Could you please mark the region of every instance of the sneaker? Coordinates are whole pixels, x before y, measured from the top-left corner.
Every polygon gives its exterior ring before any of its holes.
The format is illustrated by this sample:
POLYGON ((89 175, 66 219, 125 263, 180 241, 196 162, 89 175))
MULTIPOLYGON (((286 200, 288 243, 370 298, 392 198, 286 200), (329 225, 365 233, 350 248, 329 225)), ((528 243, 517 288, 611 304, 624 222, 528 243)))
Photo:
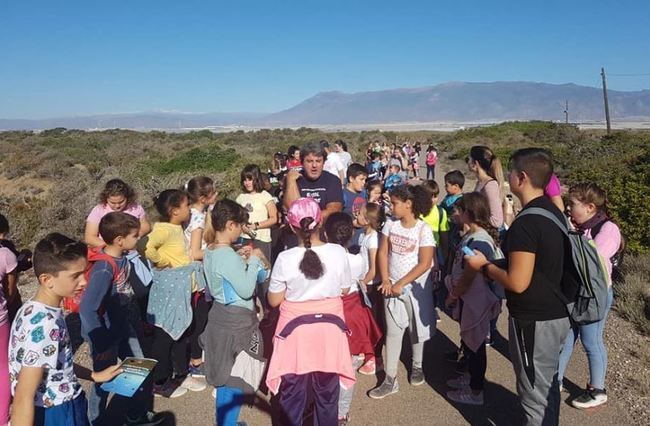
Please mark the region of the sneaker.
POLYGON ((469 387, 470 382, 470 378, 471 378, 469 374, 466 373, 461 375, 456 378, 448 380, 446 383, 449 387, 457 389, 461 389, 469 387))
POLYGON ((214 400, 215 398, 216 400, 217 394, 217 389, 215 388, 214 387, 211 393, 211 394, 214 400))
POLYGON ((382 384, 376 388, 371 390, 368 394, 370 398, 377 399, 381 399, 385 397, 398 392, 399 388, 398 383, 396 378, 392 378, 387 375, 382 384))
POLYGON ((200 366, 195 366, 190 363, 188 366, 188 375, 189 375, 196 378, 204 378, 205 376, 204 372, 203 371, 203 364, 199 365, 200 366))
POLYGON ((187 375, 180 381, 179 386, 188 390, 195 392, 199 392, 204 390, 207 386, 206 382, 200 379, 187 375))
POLYGON ((358 372, 365 375, 375 375, 376 373, 376 362, 374 357, 369 359, 368 360, 367 362, 358 369, 358 372))
POLYGON ((414 386, 418 386, 424 383, 425 381, 423 371, 421 367, 413 367, 409 378, 410 380, 410 384, 414 386))
POLYGON ((563 384, 560 384, 560 392, 563 393, 569 393, 569 392, 566 387, 565 388, 563 384))
POLYGON ((155 426, 160 424, 166 421, 169 417, 168 413, 157 413, 150 411, 148 411, 140 417, 136 419, 130 419, 127 415, 124 425, 127 426, 155 426))
POLYGON ((338 426, 347 426, 349 422, 349 414, 341 418, 340 416, 338 419, 338 426))
POLYGON ((447 398, 455 402, 464 404, 475 405, 484 405, 484 394, 482 390, 479 394, 474 394, 472 390, 468 388, 446 392, 447 398))
POLYGON ((171 380, 167 380, 164 384, 160 385, 154 384, 153 389, 154 396, 159 397, 172 398, 176 398, 182 396, 187 393, 187 389, 178 385, 178 384, 171 380))
POLYGON ((572 400, 571 404, 576 408, 581 409, 586 409, 596 407, 603 404, 607 402, 607 397, 606 390, 596 389, 587 389, 584 393, 572 400))

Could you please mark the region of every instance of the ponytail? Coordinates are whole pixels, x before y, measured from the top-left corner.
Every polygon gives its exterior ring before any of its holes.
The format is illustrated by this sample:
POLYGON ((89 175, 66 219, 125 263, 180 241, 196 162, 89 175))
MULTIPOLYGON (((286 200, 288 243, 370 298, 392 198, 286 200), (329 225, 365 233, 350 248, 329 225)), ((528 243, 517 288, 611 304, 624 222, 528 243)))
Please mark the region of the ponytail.
POLYGON ((311 217, 304 217, 300 222, 300 228, 299 237, 301 237, 306 250, 299 266, 300 271, 309 279, 314 280, 321 278, 324 273, 324 267, 319 257, 311 248, 311 235, 314 230, 318 230, 320 228, 309 229, 309 226, 313 223, 314 219, 311 217))

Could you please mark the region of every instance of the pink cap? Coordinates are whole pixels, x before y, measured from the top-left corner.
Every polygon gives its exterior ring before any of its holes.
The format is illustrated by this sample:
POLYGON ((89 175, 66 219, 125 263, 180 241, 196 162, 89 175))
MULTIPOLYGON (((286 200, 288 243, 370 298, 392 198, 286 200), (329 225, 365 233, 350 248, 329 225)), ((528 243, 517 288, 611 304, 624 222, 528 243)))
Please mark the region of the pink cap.
POLYGON ((308 226, 310 230, 314 229, 322 220, 321 212, 319 204, 311 198, 299 198, 291 204, 287 214, 287 218, 290 224, 295 228, 299 228, 301 227, 300 223, 303 218, 310 217, 315 220, 308 226))

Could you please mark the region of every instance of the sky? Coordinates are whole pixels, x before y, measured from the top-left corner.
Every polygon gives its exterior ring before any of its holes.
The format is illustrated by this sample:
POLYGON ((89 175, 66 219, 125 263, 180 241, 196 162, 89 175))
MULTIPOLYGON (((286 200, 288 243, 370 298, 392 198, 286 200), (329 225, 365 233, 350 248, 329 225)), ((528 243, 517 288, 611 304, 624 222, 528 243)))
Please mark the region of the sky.
POLYGON ((273 0, 259 1, 124 0, 98 1, 56 0, 3 0, 0 4, 0 118, 40 118, 145 111, 222 112, 273 112, 286 109, 322 91, 354 92, 428 86, 454 81, 533 81, 600 86, 600 66, 605 67, 611 90, 637 90, 650 88, 650 75, 618 76, 614 74, 650 74, 650 2, 645 0, 627 1, 574 0, 516 1, 438 1, 273 0))

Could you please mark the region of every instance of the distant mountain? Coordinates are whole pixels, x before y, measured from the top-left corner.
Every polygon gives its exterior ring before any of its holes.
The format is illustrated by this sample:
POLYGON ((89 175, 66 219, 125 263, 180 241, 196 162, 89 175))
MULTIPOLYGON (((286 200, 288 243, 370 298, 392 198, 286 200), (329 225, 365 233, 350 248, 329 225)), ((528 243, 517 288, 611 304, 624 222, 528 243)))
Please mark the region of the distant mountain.
MULTIPOLYGON (((0 119, 0 130, 17 129, 45 129, 59 127, 82 129, 112 128, 178 130, 198 128, 246 126, 251 127, 284 127, 318 125, 456 122, 497 122, 507 120, 564 120, 564 102, 569 101, 569 114, 571 122, 604 121, 602 92, 600 88, 581 86, 574 84, 554 84, 527 82, 497 82, 481 83, 451 82, 431 87, 353 93, 331 92, 322 92, 286 110, 270 114, 248 113, 201 113, 156 112, 112 114, 32 120, 0 119)), ((610 90, 608 93, 611 117, 616 120, 650 121, 650 90, 627 92, 610 90)))
POLYGON ((144 112, 140 113, 109 114, 28 120, 24 119, 0 119, 0 130, 30 129, 35 130, 63 127, 70 129, 102 129, 111 128, 134 129, 154 129, 177 130, 181 129, 226 126, 235 126, 261 117, 266 114, 254 113, 190 113, 168 112, 144 112))
MULTIPOLYGON (((474 83, 453 82, 430 87, 353 93, 331 92, 320 93, 289 109, 266 116, 261 121, 269 125, 349 124, 454 121, 462 122, 481 121, 524 120, 534 119, 547 120, 563 120, 565 99, 569 102, 570 120, 577 121, 604 120, 602 89, 571 84, 553 84, 526 82, 508 82, 474 83)), ((608 94, 611 118, 650 119, 650 90, 623 92, 609 90, 608 94)))

